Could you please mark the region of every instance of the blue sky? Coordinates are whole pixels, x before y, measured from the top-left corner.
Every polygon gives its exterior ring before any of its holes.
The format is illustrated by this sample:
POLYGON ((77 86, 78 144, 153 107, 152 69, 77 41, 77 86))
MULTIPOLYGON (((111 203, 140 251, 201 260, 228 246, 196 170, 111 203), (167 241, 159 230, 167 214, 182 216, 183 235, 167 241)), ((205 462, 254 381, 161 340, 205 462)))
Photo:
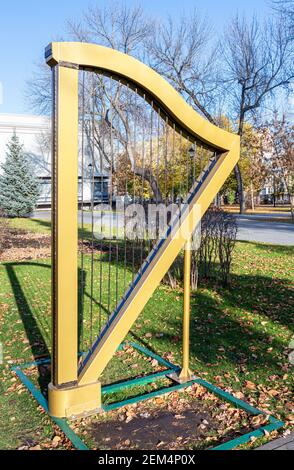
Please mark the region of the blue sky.
MULTIPOLYGON (((78 19, 87 6, 94 3, 105 4, 107 0, 88 1, 84 0, 50 0, 46 2, 39 0, 5 0, 1 2, 0 13, 0 81, 2 91, 2 102, 0 97, 0 113, 29 113, 30 111, 24 97, 24 93, 26 80, 30 78, 35 63, 42 59, 45 46, 51 41, 60 38, 66 31, 66 20, 71 19, 78 19)), ((260 16, 266 15, 269 11, 269 0, 214 0, 158 0, 146 0, 141 2, 126 0, 126 4, 142 3, 146 11, 154 16, 163 18, 168 13, 175 17, 184 11, 188 12, 195 7, 209 18, 216 27, 221 29, 228 18, 238 11, 250 15, 254 13, 260 16)))

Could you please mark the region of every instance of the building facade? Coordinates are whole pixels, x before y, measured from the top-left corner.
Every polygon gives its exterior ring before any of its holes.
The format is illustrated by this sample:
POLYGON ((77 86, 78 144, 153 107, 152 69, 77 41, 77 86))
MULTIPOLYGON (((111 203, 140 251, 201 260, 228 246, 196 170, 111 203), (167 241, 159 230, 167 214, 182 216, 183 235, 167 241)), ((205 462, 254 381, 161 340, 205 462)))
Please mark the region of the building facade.
MULTIPOLYGON (((23 146, 25 152, 32 164, 32 167, 40 183, 40 195, 38 201, 38 206, 51 206, 51 118, 44 116, 8 114, 0 114, 0 164, 5 160, 7 149, 7 145, 14 133, 18 136, 20 142, 23 146)), ((95 203, 103 202, 107 203, 109 199, 109 176, 106 172, 102 174, 95 170, 93 175, 91 156, 85 152, 84 165, 84 173, 80 164, 79 166, 78 185, 79 203, 82 199, 82 194, 85 203, 90 204, 93 195, 93 199, 95 203), (82 192, 82 172, 84 183, 82 192)))

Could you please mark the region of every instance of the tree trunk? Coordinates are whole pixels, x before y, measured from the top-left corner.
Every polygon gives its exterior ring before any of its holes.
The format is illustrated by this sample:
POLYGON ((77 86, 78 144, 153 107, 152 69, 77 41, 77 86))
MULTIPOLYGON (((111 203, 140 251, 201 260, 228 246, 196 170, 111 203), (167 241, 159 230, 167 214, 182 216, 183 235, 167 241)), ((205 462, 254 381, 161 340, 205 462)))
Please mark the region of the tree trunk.
POLYGON ((289 193, 289 197, 290 207, 291 215, 292 223, 294 223, 294 195, 290 194, 289 193))
MULTIPOLYGON (((238 162, 234 169, 235 175, 237 182, 238 191, 239 197, 239 213, 242 214, 245 212, 245 199, 244 194, 243 181, 241 172, 238 162)), ((242 103, 240 111, 239 125, 238 128, 238 134, 240 137, 240 143, 242 146, 242 139, 244 124, 244 120, 245 116, 243 108, 244 102, 245 90, 243 84, 242 95, 242 103)))
POLYGON ((250 186, 251 200, 251 210, 253 211, 255 210, 254 201, 254 190, 253 185, 251 180, 250 186))
POLYGON ((159 203, 163 201, 162 194, 156 179, 150 170, 145 168, 135 167, 134 170, 135 175, 139 176, 150 184, 150 187, 153 193, 155 199, 157 203, 159 203))
POLYGON ((243 214, 245 211, 245 202, 243 184, 242 177, 240 169, 238 164, 237 164, 234 169, 234 171, 237 183, 238 193, 239 197, 239 201, 240 211, 239 209, 240 214, 243 214))

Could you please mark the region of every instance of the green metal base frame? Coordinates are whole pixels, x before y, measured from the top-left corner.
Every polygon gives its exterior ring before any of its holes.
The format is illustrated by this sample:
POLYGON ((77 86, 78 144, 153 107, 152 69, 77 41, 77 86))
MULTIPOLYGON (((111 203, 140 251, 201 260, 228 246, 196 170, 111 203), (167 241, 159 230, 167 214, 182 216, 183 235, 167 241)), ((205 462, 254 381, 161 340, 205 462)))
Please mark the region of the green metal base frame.
MULTIPOLYGON (((239 399, 202 379, 197 378, 184 383, 179 383, 137 396, 102 406, 103 410, 107 412, 125 406, 188 387, 195 383, 199 384, 220 398, 228 402, 252 415, 266 414, 264 412, 239 399)), ((109 394, 123 389, 154 382, 158 379, 165 377, 170 379, 167 375, 180 371, 180 367, 171 363, 148 349, 134 342, 128 342, 129 345, 143 354, 157 360, 159 364, 163 365, 168 368, 156 373, 103 386, 102 389, 102 395, 109 394)), ((210 450, 230 450, 235 448, 240 445, 245 444, 253 437, 257 438, 262 437, 268 432, 281 428, 285 423, 269 415, 268 420, 268 424, 236 438, 214 447, 210 450)), ((44 396, 27 377, 22 370, 33 365, 50 364, 50 358, 10 367, 16 374, 44 410, 49 414, 48 407, 48 402, 44 396)), ((57 418, 49 416, 59 427, 78 450, 90 450, 71 428, 66 418, 57 418)), ((126 343, 122 343, 119 348, 120 350, 126 343)))

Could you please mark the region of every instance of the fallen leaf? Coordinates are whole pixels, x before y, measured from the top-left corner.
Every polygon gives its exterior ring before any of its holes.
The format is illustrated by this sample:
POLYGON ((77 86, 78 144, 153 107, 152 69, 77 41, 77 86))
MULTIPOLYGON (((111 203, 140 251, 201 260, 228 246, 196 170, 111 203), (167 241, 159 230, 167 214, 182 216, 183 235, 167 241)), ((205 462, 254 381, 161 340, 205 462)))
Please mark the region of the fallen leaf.
POLYGON ((57 435, 55 435, 52 440, 52 447, 54 447, 54 448, 58 446, 60 441, 61 441, 61 437, 57 435))
POLYGON ((256 390, 257 387, 256 386, 253 382, 249 381, 246 380, 245 383, 245 387, 248 389, 252 390, 256 390))

